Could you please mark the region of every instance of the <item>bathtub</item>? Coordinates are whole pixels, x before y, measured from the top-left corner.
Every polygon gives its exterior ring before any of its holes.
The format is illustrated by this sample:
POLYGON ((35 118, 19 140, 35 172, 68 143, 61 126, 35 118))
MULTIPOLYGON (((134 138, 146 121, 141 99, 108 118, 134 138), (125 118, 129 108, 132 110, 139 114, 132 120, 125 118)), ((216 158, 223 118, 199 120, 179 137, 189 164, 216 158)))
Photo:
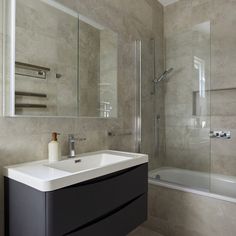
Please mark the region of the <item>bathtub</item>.
POLYGON ((182 169, 169 167, 165 167, 149 171, 149 184, 160 186, 188 192, 194 193, 202 195, 232 202, 236 203, 236 177, 231 176, 227 176, 216 174, 210 174, 205 172, 201 172, 182 169))

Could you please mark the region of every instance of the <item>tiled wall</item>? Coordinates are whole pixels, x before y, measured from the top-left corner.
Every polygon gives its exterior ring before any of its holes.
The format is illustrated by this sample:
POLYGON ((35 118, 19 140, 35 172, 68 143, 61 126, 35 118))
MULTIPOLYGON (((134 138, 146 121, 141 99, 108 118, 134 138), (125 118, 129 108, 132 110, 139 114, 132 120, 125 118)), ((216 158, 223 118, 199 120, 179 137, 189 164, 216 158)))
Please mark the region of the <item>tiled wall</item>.
MULTIPOLYGON (((151 38, 158 34, 158 43, 162 42, 161 34, 159 34, 161 22, 157 19, 162 13, 162 8, 156 0, 117 0, 111 1, 103 0, 99 1, 93 0, 63 1, 77 10, 82 14, 93 19, 103 25, 118 33, 119 40, 118 45, 118 119, 107 120, 91 118, 70 119, 56 118, 0 118, 0 167, 7 165, 29 161, 42 159, 47 157, 47 145, 52 131, 57 131, 61 133, 60 140, 62 144, 62 151, 65 156, 68 152, 67 147, 67 134, 74 133, 88 139, 78 144, 77 149, 79 153, 109 148, 118 150, 133 151, 135 146, 134 129, 135 103, 135 84, 134 53, 134 40, 142 38, 151 38), (133 135, 112 137, 108 139, 107 131, 113 129, 119 132, 133 131, 133 135)), ((1 178, 0 185, 0 235, 3 235, 3 178, 1 178)), ((0 57, 0 72, 2 69, 2 57, 0 57)), ((0 20, 0 30, 2 31, 2 20, 0 20)), ((0 0, 0 9, 2 9, 2 0, 0 0)), ((0 19, 3 12, 0 11, 0 19)), ((2 32, 0 34, 0 39, 2 39, 2 32)), ((0 45, 2 45, 2 40, 0 40, 0 45)), ((2 105, 0 109, 2 112, 2 105)))
MULTIPOLYGON (((219 112, 215 112, 211 117, 211 129, 214 130, 220 129, 225 130, 230 130, 232 133, 232 139, 229 141, 223 140, 211 140, 211 153, 212 163, 211 168, 213 172, 236 176, 236 157, 235 152, 236 148, 236 128, 235 124, 236 116, 235 110, 236 98, 236 69, 235 65, 236 59, 236 50, 235 46, 236 38, 236 31, 234 26, 236 22, 236 18, 235 14, 236 8, 236 2, 231 0, 223 1, 217 0, 211 2, 213 13, 212 28, 211 33, 212 37, 211 44, 211 58, 212 69, 211 67, 212 78, 211 87, 214 89, 219 89, 232 88, 232 90, 224 90, 217 92, 212 92, 212 101, 211 110, 215 109, 219 112), (214 97, 217 97, 214 103, 214 97)), ((210 3, 208 3, 209 8, 210 3)))
MULTIPOLYGON (((148 221, 143 225, 144 229, 151 230, 149 231, 159 233, 164 236, 232 236, 236 235, 235 221, 236 219, 236 204, 234 203, 223 201, 195 194, 180 191, 152 185, 149 185, 149 214, 148 221)), ((135 234, 138 236, 143 234, 135 234)))
POLYGON ((165 101, 166 127, 166 158, 165 165, 173 166, 190 169, 230 175, 236 175, 235 138, 235 113, 236 95, 235 83, 236 70, 235 72, 236 52, 235 48, 236 36, 235 31, 233 26, 236 21, 235 13, 236 9, 236 2, 229 0, 225 1, 219 0, 203 0, 199 1, 195 0, 181 0, 166 7, 164 11, 165 27, 164 25, 166 44, 166 67, 172 67, 175 69, 166 85, 165 101), (214 89, 210 92, 206 92, 205 105, 205 112, 201 114, 198 113, 193 115, 194 108, 193 93, 196 89, 198 80, 194 66, 194 56, 198 55, 205 60, 206 89, 214 89), (209 139, 209 130, 230 130, 232 133, 232 140, 209 139), (203 26, 200 36, 199 25, 203 26), (210 21, 210 32, 207 25, 210 21))
MULTIPOLYGON (((236 148, 235 129, 236 125, 235 108, 236 94, 235 85, 236 39, 235 25, 236 21, 236 1, 230 0, 181 0, 164 8, 164 22, 166 57, 166 68, 173 66, 174 70, 165 84, 165 110, 166 156, 161 164, 196 170, 231 175, 236 175, 236 148), (193 114, 193 93, 197 87, 197 79, 193 61, 194 56, 198 56, 206 60, 206 89, 223 89, 219 91, 206 92, 205 113, 197 116, 193 114), (209 139, 209 130, 232 130, 232 140, 209 139), (206 23, 204 34, 199 34, 199 24, 206 23), (207 24, 210 20, 210 36, 207 24)), ((149 214, 148 221, 133 235, 194 236, 219 236, 223 235, 232 236, 236 235, 235 221, 236 217, 236 204, 194 194, 157 186, 149 185, 149 214)))

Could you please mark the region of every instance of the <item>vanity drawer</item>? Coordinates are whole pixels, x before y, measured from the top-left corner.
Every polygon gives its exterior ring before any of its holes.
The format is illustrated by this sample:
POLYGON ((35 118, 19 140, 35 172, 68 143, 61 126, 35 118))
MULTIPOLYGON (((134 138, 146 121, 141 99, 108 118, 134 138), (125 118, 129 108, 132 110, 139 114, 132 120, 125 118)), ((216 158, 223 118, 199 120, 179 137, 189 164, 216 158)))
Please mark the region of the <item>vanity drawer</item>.
POLYGON ((65 236, 91 236, 95 235, 102 236, 124 236, 126 235, 147 219, 147 194, 145 194, 140 196, 131 202, 114 213, 105 217, 101 219, 95 223, 89 224, 86 226, 67 234, 65 236))
POLYGON ((95 179, 75 185, 70 186, 62 189, 46 193, 46 208, 47 236, 63 235, 76 229, 118 208, 139 196, 147 192, 147 164, 141 165, 128 169, 95 179))

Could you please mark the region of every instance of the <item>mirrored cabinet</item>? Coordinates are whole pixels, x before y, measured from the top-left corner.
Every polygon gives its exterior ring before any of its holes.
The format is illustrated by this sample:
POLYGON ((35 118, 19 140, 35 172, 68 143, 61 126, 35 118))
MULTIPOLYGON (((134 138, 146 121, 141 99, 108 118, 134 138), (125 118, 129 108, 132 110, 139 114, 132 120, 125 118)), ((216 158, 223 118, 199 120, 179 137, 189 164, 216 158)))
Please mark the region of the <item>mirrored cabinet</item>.
POLYGON ((66 117, 93 117, 112 118, 117 117, 117 79, 118 35, 114 32, 96 22, 81 15, 77 12, 55 1, 49 0, 10 0, 5 2, 6 13, 5 18, 5 42, 4 46, 5 50, 4 57, 5 66, 4 77, 4 112, 5 116, 66 117))

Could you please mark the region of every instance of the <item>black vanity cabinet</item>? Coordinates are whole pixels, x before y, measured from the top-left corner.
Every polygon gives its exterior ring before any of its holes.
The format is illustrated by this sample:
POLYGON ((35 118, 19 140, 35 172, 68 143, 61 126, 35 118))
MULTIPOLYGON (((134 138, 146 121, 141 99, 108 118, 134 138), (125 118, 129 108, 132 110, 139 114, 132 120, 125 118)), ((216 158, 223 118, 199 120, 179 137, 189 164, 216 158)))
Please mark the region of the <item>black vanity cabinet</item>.
POLYGON ((49 192, 42 192, 11 179, 5 177, 5 235, 8 236, 124 236, 126 235, 147 219, 147 163, 94 179, 49 192))

